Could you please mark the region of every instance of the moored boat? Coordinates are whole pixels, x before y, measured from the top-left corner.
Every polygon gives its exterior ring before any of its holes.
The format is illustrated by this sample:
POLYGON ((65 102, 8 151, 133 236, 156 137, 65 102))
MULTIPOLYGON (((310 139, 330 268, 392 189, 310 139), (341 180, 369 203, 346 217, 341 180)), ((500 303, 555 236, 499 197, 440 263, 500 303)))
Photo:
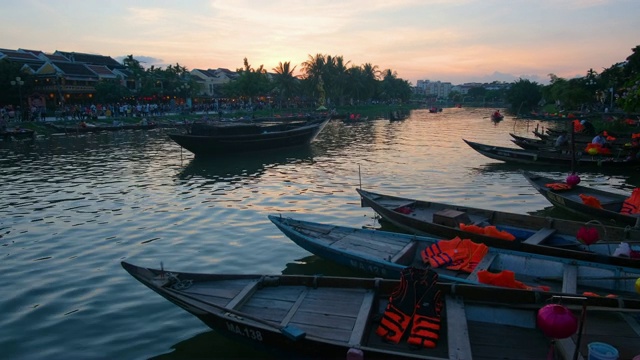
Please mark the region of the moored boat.
POLYGON ((406 198, 376 193, 360 189, 356 189, 361 198, 363 206, 371 207, 380 217, 407 232, 422 235, 431 235, 449 239, 456 237, 467 238, 490 246, 545 255, 634 267, 640 267, 640 229, 629 229, 604 225, 598 222, 582 222, 497 211, 443 203, 406 198), (639 255, 632 257, 628 254, 620 256, 615 251, 628 248, 639 255))
POLYGON ((464 142, 479 153, 491 159, 507 162, 520 164, 557 165, 569 168, 574 164, 576 168, 605 169, 636 169, 640 166, 639 162, 634 160, 630 161, 625 157, 619 157, 600 155, 593 156, 576 151, 575 157, 571 151, 559 151, 529 150, 484 144, 463 139, 464 142))
POLYGON ((560 208, 582 216, 586 218, 595 218, 606 221, 621 227, 630 226, 636 229, 640 228, 640 213, 634 212, 630 209, 631 212, 622 211, 626 200, 629 199, 630 203, 629 205, 637 210, 640 200, 640 190, 636 190, 631 194, 625 194, 612 192, 576 184, 570 186, 566 184, 565 180, 553 179, 529 172, 524 172, 523 175, 531 185, 553 205, 560 208), (568 186, 556 186, 554 190, 554 184, 565 184, 568 186), (638 194, 631 199, 636 192, 638 194))
POLYGON ((510 250, 480 244, 461 238, 445 239, 377 230, 356 228, 298 220, 269 214, 269 219, 288 237, 299 246, 314 254, 337 263, 386 278, 399 278, 401 271, 406 267, 429 268, 437 272, 441 280, 476 285, 499 286, 574 294, 595 294, 639 298, 634 289, 635 283, 640 276, 640 269, 510 250))
POLYGON ((18 140, 31 139, 35 138, 35 131, 31 129, 17 128, 13 128, 7 129, 0 131, 0 136, 4 141, 13 139, 18 140))
POLYGON ((636 300, 571 297, 557 294, 439 282, 431 271, 405 270, 405 281, 364 278, 293 275, 263 275, 186 273, 141 267, 122 261, 123 268, 134 278, 167 300, 195 316, 215 331, 260 348, 278 349, 294 356, 303 354, 326 359, 419 359, 444 360, 481 358, 486 359, 541 359, 553 351, 559 359, 586 358, 589 344, 598 340, 614 346, 621 358, 630 358, 640 352, 638 313, 640 303, 636 300), (397 328, 388 323, 395 308, 408 319, 397 328), (562 331, 553 330, 559 323, 547 315, 550 311, 566 319, 562 331), (406 274, 424 279, 418 284, 408 283, 406 274), (402 291, 401 282, 409 289, 402 291), (432 324, 425 328, 419 324, 432 324), (387 330, 400 329, 397 333, 387 330), (579 328, 577 318, 582 319, 579 328))
POLYGON ((170 138, 182 147, 198 156, 209 156, 218 155, 228 151, 239 152, 257 151, 307 145, 312 142, 330 120, 329 116, 321 118, 302 121, 253 122, 205 124, 194 124, 188 134, 169 134, 170 138))

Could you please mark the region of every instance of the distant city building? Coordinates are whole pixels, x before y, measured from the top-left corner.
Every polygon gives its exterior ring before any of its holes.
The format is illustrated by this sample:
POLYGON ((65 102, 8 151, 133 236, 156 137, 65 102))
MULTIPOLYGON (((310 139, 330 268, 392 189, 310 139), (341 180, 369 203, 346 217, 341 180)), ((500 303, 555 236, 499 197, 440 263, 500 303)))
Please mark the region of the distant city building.
POLYGON ((418 80, 417 82, 416 89, 418 89, 417 94, 423 94, 428 97, 435 97, 441 99, 446 99, 449 97, 449 93, 452 91, 453 85, 449 82, 445 82, 425 80, 418 80))

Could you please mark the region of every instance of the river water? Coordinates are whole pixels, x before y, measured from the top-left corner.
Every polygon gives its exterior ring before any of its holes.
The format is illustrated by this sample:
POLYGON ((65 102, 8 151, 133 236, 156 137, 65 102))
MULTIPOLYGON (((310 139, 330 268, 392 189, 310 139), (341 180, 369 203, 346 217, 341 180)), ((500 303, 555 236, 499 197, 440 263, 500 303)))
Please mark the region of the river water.
MULTIPOLYGON (((142 265, 191 272, 352 275, 361 275, 311 255, 291 242, 266 217, 270 214, 281 214, 307 220, 357 227, 380 227, 371 209, 361 207, 355 187, 416 198, 514 212, 562 216, 519 175, 520 168, 486 158, 470 149, 461 139, 514 147, 508 133, 531 137, 534 126, 553 126, 553 123, 518 120, 507 117, 496 125, 488 118, 494 109, 448 109, 436 114, 416 109, 406 121, 396 122, 380 119, 351 125, 333 119, 309 148, 252 154, 230 154, 223 158, 197 161, 168 138, 169 129, 92 134, 80 136, 65 135, 51 136, 30 142, 0 142, 0 286, 3 290, 0 299, 0 359, 142 359, 263 358, 273 356, 221 337, 192 316, 141 285, 120 267, 123 260, 142 265)), ((626 193, 640 184, 638 174, 603 174, 594 172, 580 174, 584 184, 626 193)), ((564 180, 569 169, 537 167, 529 169, 564 180)))

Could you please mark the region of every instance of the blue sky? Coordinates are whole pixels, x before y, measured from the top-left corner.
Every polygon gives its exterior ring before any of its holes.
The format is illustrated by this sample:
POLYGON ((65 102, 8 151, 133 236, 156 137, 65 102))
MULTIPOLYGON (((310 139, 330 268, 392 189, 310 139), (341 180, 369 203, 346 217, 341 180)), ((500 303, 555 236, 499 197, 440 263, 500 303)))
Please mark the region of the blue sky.
POLYGON ((414 84, 421 79, 447 81, 457 84, 467 82, 512 81, 522 77, 541 83, 548 83, 550 73, 566 78, 585 75, 591 67, 598 72, 624 60, 640 42, 640 0, 360 0, 326 1, 179 0, 107 0, 0 0, 3 17, 0 21, 0 48, 41 50, 49 53, 59 50, 107 55, 119 59, 129 54, 142 61, 145 67, 180 63, 190 69, 227 68, 233 70, 242 67, 245 56, 253 67, 264 66, 269 72, 281 62, 289 62, 300 70, 302 63, 317 54, 341 56, 351 65, 374 64, 381 70, 390 69, 414 84))

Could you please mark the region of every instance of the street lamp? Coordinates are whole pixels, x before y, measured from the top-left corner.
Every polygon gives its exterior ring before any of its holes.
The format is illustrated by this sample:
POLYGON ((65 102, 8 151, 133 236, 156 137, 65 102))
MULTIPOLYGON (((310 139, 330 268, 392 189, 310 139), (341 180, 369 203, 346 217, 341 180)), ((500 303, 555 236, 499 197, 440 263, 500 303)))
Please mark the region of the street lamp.
POLYGON ((24 82, 20 77, 16 77, 14 81, 13 79, 11 82, 12 87, 17 85, 19 90, 19 98, 20 116, 21 120, 24 120, 22 101, 22 95, 21 88, 23 84, 24 86, 24 82))

